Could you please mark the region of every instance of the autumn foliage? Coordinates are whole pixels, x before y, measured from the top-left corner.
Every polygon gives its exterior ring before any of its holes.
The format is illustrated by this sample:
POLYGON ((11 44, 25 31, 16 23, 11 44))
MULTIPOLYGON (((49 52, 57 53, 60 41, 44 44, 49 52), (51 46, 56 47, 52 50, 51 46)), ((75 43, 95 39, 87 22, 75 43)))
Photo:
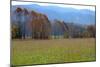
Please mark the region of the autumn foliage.
POLYGON ((45 14, 40 13, 33 10, 28 10, 24 8, 17 7, 15 11, 12 14, 12 18, 16 19, 14 20, 11 19, 12 26, 11 27, 12 38, 27 39, 25 38, 40 39, 50 39, 53 35, 55 39, 56 38, 60 38, 58 37, 63 36, 65 38, 78 38, 91 37, 95 37, 96 34, 94 33, 96 32, 95 25, 88 25, 84 27, 82 27, 76 24, 71 23, 67 23, 63 21, 57 20, 57 19, 52 22, 51 22, 45 14))
POLYGON ((14 12, 16 15, 16 22, 17 24, 16 25, 12 24, 12 34, 13 36, 11 37, 15 38, 13 37, 17 38, 15 37, 26 39, 24 38, 30 37, 36 39, 48 39, 50 37, 50 33, 51 29, 50 31, 51 27, 50 29, 50 23, 46 15, 39 13, 38 13, 34 11, 28 11, 27 9, 23 9, 18 7, 14 12), (29 31, 28 32, 30 32, 30 36, 29 34, 28 36, 27 30, 31 30, 29 31), (18 36, 17 34, 18 32, 18 36), (19 31, 16 31, 17 30, 19 31))

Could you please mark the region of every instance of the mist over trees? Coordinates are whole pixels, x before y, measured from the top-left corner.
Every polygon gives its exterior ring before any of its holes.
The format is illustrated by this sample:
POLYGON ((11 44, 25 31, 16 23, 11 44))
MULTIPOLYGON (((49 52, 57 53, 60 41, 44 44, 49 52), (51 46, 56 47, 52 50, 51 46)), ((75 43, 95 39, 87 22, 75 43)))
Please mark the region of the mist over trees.
POLYGON ((33 10, 28 10, 24 8, 17 7, 12 13, 11 18, 11 28, 12 38, 15 39, 15 38, 20 39, 25 39, 29 38, 34 39, 49 39, 56 38, 54 39, 58 38, 56 39, 61 38, 87 38, 94 37, 95 39, 96 35, 96 29, 95 24, 87 25, 84 26, 80 24, 67 22, 62 21, 58 19, 52 20, 54 21, 49 20, 47 16, 44 14, 37 12, 33 10))
POLYGON ((14 35, 13 38, 20 38, 24 39, 28 37, 30 37, 36 39, 48 39, 50 35, 50 23, 46 15, 44 15, 40 13, 38 13, 34 11, 30 11, 30 13, 27 9, 23 9, 18 7, 19 8, 16 8, 15 12, 14 10, 16 21, 15 19, 16 24, 17 25, 13 24, 13 20, 12 23, 12 35, 14 35))

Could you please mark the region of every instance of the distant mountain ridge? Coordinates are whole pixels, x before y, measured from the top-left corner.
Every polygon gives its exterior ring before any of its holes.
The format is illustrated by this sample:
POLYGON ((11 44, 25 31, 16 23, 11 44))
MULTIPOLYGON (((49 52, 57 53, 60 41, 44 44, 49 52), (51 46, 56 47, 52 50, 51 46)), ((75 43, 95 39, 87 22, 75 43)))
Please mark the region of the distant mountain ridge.
POLYGON ((12 9, 10 10, 14 11, 17 7, 26 8, 29 10, 34 10, 38 12, 42 13, 48 16, 49 20, 51 20, 51 21, 55 19, 62 20, 60 21, 70 22, 82 24, 95 24, 95 11, 90 10, 86 9, 80 9, 70 8, 66 7, 65 9, 65 7, 53 6, 41 6, 36 4, 32 4, 30 5, 20 5, 12 6, 12 9))

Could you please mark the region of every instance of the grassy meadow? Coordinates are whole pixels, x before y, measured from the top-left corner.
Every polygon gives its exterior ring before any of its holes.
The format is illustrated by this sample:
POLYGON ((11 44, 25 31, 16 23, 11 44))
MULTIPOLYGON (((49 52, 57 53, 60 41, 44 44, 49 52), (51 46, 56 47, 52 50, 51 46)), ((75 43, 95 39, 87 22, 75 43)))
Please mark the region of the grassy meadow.
POLYGON ((58 39, 42 40, 12 40, 11 51, 11 65, 23 65, 38 64, 43 64, 56 63, 73 62, 88 61, 94 61, 96 60, 95 56, 96 58, 95 43, 95 39, 93 38, 77 38, 73 39, 69 38, 71 39, 58 39))

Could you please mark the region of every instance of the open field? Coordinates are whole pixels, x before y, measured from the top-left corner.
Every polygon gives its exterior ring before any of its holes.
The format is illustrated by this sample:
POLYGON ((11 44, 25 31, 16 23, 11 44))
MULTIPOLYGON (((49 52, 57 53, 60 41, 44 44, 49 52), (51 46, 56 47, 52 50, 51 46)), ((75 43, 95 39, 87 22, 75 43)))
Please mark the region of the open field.
POLYGON ((96 57, 95 52, 96 54, 95 47, 95 40, 94 38, 90 38, 82 39, 76 38, 78 39, 60 39, 44 40, 12 40, 11 51, 11 64, 14 65, 22 65, 37 64, 41 64, 56 63, 71 62, 89 61, 95 61, 96 58, 94 57, 96 57))

